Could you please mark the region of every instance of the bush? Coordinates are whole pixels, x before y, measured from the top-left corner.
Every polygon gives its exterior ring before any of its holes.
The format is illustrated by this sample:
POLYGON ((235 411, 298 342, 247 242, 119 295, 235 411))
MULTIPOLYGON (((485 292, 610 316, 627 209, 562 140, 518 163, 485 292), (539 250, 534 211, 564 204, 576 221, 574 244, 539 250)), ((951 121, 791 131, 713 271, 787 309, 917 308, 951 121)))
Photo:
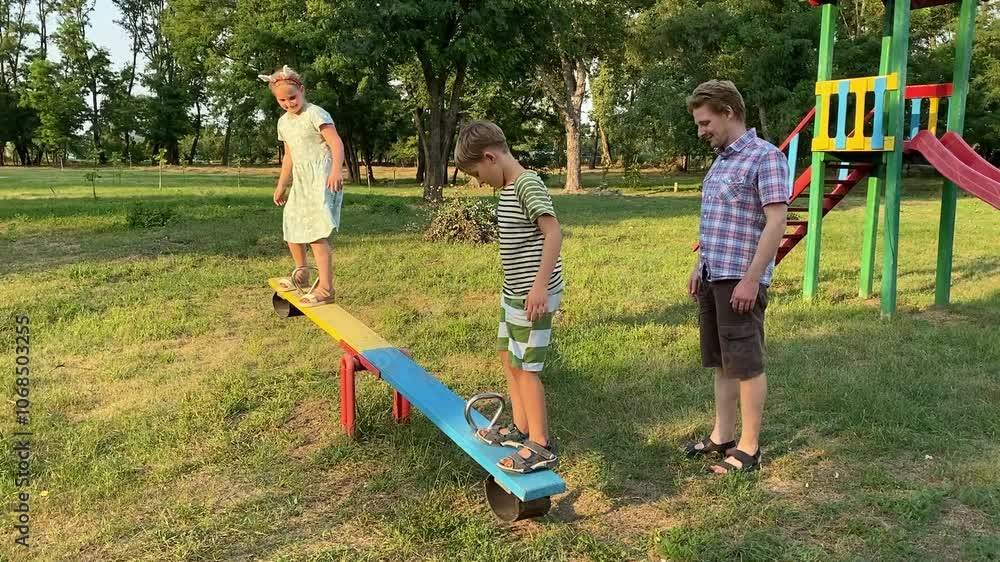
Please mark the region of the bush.
POLYGON ((401 214, 407 211, 407 207, 405 203, 394 198, 392 199, 379 198, 374 200, 368 205, 371 213, 382 214, 401 214))
POLYGON ((424 240, 436 241, 488 243, 497 239, 498 235, 496 213, 494 206, 485 200, 451 199, 436 209, 430 224, 424 233, 424 240))
POLYGON ((173 210, 163 207, 149 207, 142 204, 137 204, 132 206, 127 210, 126 217, 127 224, 129 228, 148 228, 165 226, 176 218, 176 214, 173 210))

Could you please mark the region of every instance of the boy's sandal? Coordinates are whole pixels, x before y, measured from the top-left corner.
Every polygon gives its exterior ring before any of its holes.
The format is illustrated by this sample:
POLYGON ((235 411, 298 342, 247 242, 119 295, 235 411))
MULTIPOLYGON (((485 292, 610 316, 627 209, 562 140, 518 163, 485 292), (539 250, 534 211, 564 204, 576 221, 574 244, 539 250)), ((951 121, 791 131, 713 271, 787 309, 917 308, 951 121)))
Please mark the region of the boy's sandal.
POLYGON ((530 440, 526 440, 520 446, 529 449, 532 453, 526 458, 522 457, 517 453, 508 456, 498 462, 497 466, 504 471, 519 474, 528 474, 541 470, 554 468, 558 462, 558 458, 555 452, 555 448, 551 443, 549 448, 540 445, 530 440), (505 459, 510 461, 510 467, 504 464, 505 459))
POLYGON ((737 444, 735 440, 720 444, 713 443, 711 437, 707 437, 699 442, 693 442, 686 445, 685 450, 685 454, 690 458, 707 455, 714 454, 724 457, 726 453, 729 449, 735 448, 737 444))
POLYGON ((752 472, 761 469, 761 450, 758 448, 757 452, 753 455, 748 454, 736 448, 730 452, 729 456, 735 458, 741 462, 743 466, 737 466, 725 460, 720 464, 712 465, 708 471, 718 474, 724 474, 736 472, 752 472), (726 471, 721 473, 715 471, 714 468, 722 468, 726 471))
POLYGON ((476 432, 476 437, 491 446, 498 446, 517 447, 521 446, 528 436, 517 428, 515 424, 512 423, 505 427, 502 427, 494 425, 476 432))
POLYGON ((318 296, 312 289, 302 296, 296 305, 301 308, 306 308, 320 306, 333 303, 335 299, 335 291, 331 290, 327 296, 318 296))

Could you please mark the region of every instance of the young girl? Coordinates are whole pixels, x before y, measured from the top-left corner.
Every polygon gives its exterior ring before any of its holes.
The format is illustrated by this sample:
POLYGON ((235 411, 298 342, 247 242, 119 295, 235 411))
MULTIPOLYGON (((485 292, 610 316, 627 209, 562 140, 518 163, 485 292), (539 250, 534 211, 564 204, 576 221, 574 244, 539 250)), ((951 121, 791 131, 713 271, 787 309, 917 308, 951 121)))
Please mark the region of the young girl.
POLYGON ((279 280, 285 290, 301 289, 309 277, 306 265, 306 244, 310 246, 317 263, 318 278, 311 288, 306 289, 298 305, 308 307, 326 304, 334 301, 332 277, 331 247, 328 239, 334 229, 339 229, 342 194, 342 168, 344 160, 344 146, 327 111, 306 101, 301 77, 287 66, 270 75, 259 75, 260 79, 267 82, 278 103, 286 113, 280 117, 277 125, 278 139, 284 143, 284 154, 281 171, 273 197, 275 205, 283 206, 283 233, 296 266, 291 277, 279 280), (290 175, 292 180, 291 190, 286 189, 290 175))

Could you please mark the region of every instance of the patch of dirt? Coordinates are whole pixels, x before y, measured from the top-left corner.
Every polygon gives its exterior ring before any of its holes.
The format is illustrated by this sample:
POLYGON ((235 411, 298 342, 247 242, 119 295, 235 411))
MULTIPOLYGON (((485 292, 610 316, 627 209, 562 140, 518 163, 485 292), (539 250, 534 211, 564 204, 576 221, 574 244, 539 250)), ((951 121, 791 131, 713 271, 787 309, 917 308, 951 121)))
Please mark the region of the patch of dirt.
POLYGON ((969 533, 979 534, 987 532, 992 526, 987 515, 983 512, 977 509, 972 508, 960 502, 948 499, 942 504, 942 511, 939 519, 940 524, 948 528, 958 530, 969 533))
POLYGON ((764 471, 763 487, 771 493, 785 498, 797 503, 812 504, 833 502, 843 500, 845 496, 838 489, 844 487, 851 475, 849 467, 839 465, 827 457, 828 452, 822 449, 806 448, 784 455, 774 462, 766 462, 767 470, 764 471))
MULTIPOLYGON (((647 484, 640 482, 632 482, 618 495, 611 497, 591 488, 576 488, 565 494, 553 498, 553 506, 548 518, 576 527, 581 531, 616 542, 642 542, 656 530, 673 527, 678 524, 678 519, 670 514, 678 511, 670 508, 671 500, 663 498, 663 494, 647 484)), ((522 524, 528 529, 543 523, 527 521, 522 524)))
POLYGON ((290 452, 291 456, 298 460, 303 460, 326 444, 333 433, 331 427, 333 417, 333 408, 329 400, 312 398, 297 404, 288 420, 284 422, 284 427, 302 438, 302 443, 290 452))
POLYGON ((953 311, 949 310, 934 308, 928 308, 919 312, 916 316, 925 320, 935 325, 953 325, 966 319, 963 316, 953 311))

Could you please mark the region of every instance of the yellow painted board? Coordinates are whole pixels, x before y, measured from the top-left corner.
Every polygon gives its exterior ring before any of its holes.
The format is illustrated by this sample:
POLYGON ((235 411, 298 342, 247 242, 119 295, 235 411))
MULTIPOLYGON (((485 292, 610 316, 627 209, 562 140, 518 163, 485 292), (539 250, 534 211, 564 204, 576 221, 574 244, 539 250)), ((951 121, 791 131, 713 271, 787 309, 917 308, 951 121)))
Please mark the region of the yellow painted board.
POLYGON ((394 347, 380 336, 337 304, 331 304, 313 307, 300 308, 296 305, 302 296, 296 291, 285 291, 281 289, 277 278, 272 278, 267 281, 273 290, 307 316, 318 326, 338 341, 343 341, 356 351, 362 353, 368 350, 394 347))
POLYGON ((930 98, 928 124, 928 128, 932 135, 936 135, 937 126, 939 110, 939 105, 940 99, 935 97, 936 98, 930 98))
POLYGON ((865 107, 865 95, 867 91, 865 83, 855 83, 851 85, 850 91, 855 97, 855 113, 854 128, 851 135, 847 139, 847 146, 848 150, 865 150, 866 142, 866 138, 864 134, 865 118, 866 114, 865 107))

